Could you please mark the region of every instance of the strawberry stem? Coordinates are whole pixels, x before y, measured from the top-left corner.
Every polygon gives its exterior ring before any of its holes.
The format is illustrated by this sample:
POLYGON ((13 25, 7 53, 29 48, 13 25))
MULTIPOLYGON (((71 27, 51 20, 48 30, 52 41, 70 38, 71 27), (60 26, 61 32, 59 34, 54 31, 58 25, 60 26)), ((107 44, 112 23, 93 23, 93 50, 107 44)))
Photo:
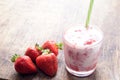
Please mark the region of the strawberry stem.
POLYGON ((42 50, 42 55, 47 54, 51 53, 50 52, 50 50, 49 49, 46 49, 42 50))
POLYGON ((44 49, 38 45, 40 44, 36 43, 35 45, 35 49, 36 48, 40 51, 44 49))
POLYGON ((20 57, 20 55, 16 54, 14 54, 11 59, 12 62, 15 62, 18 57, 20 57))
POLYGON ((63 48, 63 43, 61 41, 60 43, 56 43, 56 45, 58 48, 58 49, 62 50, 63 48))

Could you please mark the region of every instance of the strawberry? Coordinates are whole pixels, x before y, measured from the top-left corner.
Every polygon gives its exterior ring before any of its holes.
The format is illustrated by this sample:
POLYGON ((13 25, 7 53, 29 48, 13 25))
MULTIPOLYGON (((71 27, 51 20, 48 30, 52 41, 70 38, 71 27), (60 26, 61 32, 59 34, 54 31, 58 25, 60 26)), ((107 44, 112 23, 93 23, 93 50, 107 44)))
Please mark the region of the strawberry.
POLYGON ((29 56, 32 60, 34 63, 36 59, 39 55, 40 55, 37 49, 35 48, 33 48, 29 47, 28 49, 27 47, 27 51, 26 49, 25 55, 29 56))
POLYGON ((57 58, 54 53, 43 52, 45 53, 41 53, 43 54, 39 56, 36 58, 36 63, 39 69, 43 71, 45 73, 50 76, 54 76, 56 74, 58 67, 58 62, 57 58))
POLYGON ((58 43, 58 45, 56 42, 52 41, 49 41, 49 40, 45 42, 42 46, 43 49, 51 49, 49 50, 57 56, 58 54, 58 49, 62 49, 62 43, 58 43))
POLYGON ((15 62, 14 65, 15 70, 19 73, 22 74, 29 74, 36 73, 37 72, 37 68, 36 67, 29 56, 23 55, 25 56, 20 56, 16 54, 11 58, 12 63, 13 62, 15 62))

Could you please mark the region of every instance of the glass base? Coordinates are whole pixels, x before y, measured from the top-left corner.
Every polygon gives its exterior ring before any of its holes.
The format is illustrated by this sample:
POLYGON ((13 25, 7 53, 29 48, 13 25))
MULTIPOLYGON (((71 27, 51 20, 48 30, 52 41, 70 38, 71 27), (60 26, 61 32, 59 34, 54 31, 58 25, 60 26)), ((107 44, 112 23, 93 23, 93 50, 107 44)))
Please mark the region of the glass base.
POLYGON ((67 71, 73 75, 80 77, 85 77, 91 75, 95 70, 95 68, 89 71, 83 71, 81 72, 75 71, 71 69, 66 66, 67 71))

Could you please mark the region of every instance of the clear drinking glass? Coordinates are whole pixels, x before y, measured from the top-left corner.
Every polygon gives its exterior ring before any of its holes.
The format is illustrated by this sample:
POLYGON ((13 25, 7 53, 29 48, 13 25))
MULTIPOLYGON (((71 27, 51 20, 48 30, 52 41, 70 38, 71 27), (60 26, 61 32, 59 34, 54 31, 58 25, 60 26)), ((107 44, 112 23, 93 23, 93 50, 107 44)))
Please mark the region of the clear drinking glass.
POLYGON ((101 52, 100 49, 101 51, 101 46, 103 39, 103 33, 98 27, 91 25, 93 26, 89 26, 89 27, 87 30, 84 26, 80 25, 78 26, 72 27, 65 31, 63 35, 64 51, 65 63, 67 71, 72 74, 76 76, 82 77, 87 76, 93 73, 96 68, 97 63, 99 56, 101 52))

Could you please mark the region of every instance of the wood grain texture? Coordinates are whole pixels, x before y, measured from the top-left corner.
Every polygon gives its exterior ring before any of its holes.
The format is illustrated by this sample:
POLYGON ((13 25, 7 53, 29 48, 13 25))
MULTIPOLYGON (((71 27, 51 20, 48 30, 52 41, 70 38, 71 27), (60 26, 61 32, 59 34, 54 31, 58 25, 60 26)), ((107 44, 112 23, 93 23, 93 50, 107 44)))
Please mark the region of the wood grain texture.
POLYGON ((92 13, 91 20, 91 24, 93 24, 97 25, 103 30, 104 34, 104 40, 102 49, 102 53, 99 60, 96 71, 91 75, 87 77, 83 78, 76 77, 68 73, 65 68, 64 58, 63 51, 60 51, 58 57, 59 65, 58 70, 56 76, 52 77, 48 77, 43 73, 39 71, 37 74, 24 76, 19 74, 14 70, 13 63, 11 63, 10 59, 13 54, 16 53, 23 55, 25 51, 28 46, 33 46, 37 42, 41 44, 45 41, 48 40, 62 41, 62 36, 64 29, 68 28, 77 24, 84 24, 85 22, 89 1, 87 0, 0 0, 0 80, 7 80, 5 79, 12 80, 120 80, 120 6, 120 1, 118 0, 95 0, 95 2, 92 13))

